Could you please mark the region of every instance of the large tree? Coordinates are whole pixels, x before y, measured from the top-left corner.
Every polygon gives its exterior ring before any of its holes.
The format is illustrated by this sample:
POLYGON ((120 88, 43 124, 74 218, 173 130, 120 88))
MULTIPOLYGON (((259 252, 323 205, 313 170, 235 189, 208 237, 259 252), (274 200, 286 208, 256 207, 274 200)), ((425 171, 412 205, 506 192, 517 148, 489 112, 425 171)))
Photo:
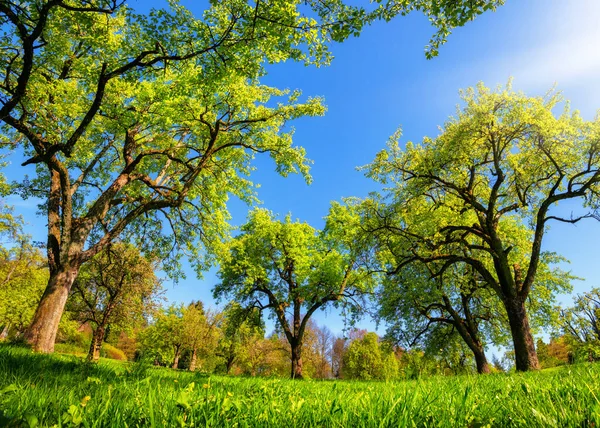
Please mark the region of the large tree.
POLYGON ((593 215, 600 178, 600 119, 585 121, 577 113, 566 110, 556 117, 554 110, 562 99, 556 93, 543 97, 528 97, 509 88, 494 91, 480 85, 463 93, 463 106, 455 117, 449 120, 435 139, 425 138, 421 144, 407 143, 405 149, 401 148, 398 134, 393 137, 387 150, 380 152, 368 169, 368 175, 388 186, 388 199, 381 210, 375 207, 370 218, 378 224, 377 229, 402 240, 405 244, 396 247, 396 271, 416 262, 442 265, 436 275, 457 264, 470 265, 501 301, 507 314, 513 341, 517 370, 522 371, 539 368, 526 303, 534 288, 548 286, 539 275, 543 238, 549 224, 554 221, 574 223, 593 215), (591 209, 575 217, 562 217, 550 207, 569 199, 580 201, 591 209))
POLYGON ((241 233, 227 244, 221 253, 219 277, 221 281, 214 289, 215 297, 232 299, 247 307, 255 307, 261 310, 270 310, 277 321, 291 347, 291 378, 302 378, 302 345, 308 321, 317 310, 324 309, 331 304, 344 304, 353 305, 357 303, 361 293, 373 288, 373 277, 357 263, 355 249, 345 243, 350 241, 339 236, 340 230, 333 225, 320 232, 305 223, 293 222, 288 215, 284 221, 277 221, 270 212, 258 208, 250 213, 248 221, 241 229, 241 233))
MULTIPOLYGON (((140 15, 119 0, 31 0, 0 2, 0 112, 4 142, 23 151, 28 158, 22 165, 35 165, 35 178, 22 182, 22 195, 42 197, 48 227, 47 249, 50 277, 26 337, 37 351, 51 352, 67 296, 81 266, 126 231, 137 232, 152 249, 166 254, 182 243, 192 251, 202 252, 226 232, 226 201, 229 193, 251 200, 250 161, 256 153, 270 153, 282 175, 298 170, 307 175, 303 149, 292 146, 291 132, 281 132, 287 119, 322 114, 323 108, 317 98, 299 104, 297 92, 279 103, 268 100, 286 93, 260 84, 265 64, 293 60, 325 65, 329 60, 328 41, 341 41, 375 19, 386 19, 418 9, 428 15, 438 30, 428 53, 434 54, 451 29, 502 3, 498 0, 382 2, 370 10, 346 5, 340 0, 275 0, 248 2, 240 0, 213 2, 200 19, 173 0, 171 8, 140 15), (164 238, 162 222, 168 223, 176 239, 164 238)), ((201 264, 203 257, 192 257, 201 264)))
POLYGON ((84 264, 73 286, 67 308, 78 321, 91 324, 93 333, 87 359, 91 361, 98 361, 108 327, 133 330, 137 326, 141 326, 156 308, 156 300, 161 290, 161 284, 155 274, 156 265, 141 255, 137 249, 130 245, 122 243, 114 243, 92 258, 88 263, 84 264))

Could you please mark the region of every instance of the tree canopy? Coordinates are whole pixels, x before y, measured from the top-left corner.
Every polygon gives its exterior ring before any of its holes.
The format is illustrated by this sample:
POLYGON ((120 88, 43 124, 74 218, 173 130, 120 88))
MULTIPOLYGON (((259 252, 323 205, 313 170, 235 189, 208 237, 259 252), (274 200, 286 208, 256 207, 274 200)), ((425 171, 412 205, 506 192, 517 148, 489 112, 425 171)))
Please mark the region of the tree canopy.
POLYGON ((341 304, 354 305, 359 304, 362 293, 373 288, 372 275, 357 263, 355 250, 347 245, 342 235, 335 236, 340 230, 332 227, 319 232, 306 223, 293 222, 289 214, 284 221, 277 221, 273 214, 266 210, 256 209, 250 213, 248 221, 241 229, 241 233, 224 247, 221 254, 219 276, 221 281, 214 289, 215 297, 232 299, 247 307, 255 307, 261 310, 269 310, 283 331, 292 349, 292 377, 302 377, 301 358, 302 342, 307 323, 314 312, 331 304, 337 306, 341 304))
POLYGON ((367 175, 385 185, 388 199, 380 203, 373 201, 367 217, 373 221, 372 230, 383 235, 395 260, 394 272, 416 262, 439 266, 432 276, 439 276, 452 266, 463 263, 474 269, 479 277, 497 296, 504 306, 510 324, 518 370, 539 368, 525 303, 535 288, 547 298, 557 291, 563 290, 569 278, 557 272, 554 281, 540 269, 543 258, 554 263, 557 257, 542 252, 542 240, 550 221, 575 222, 595 215, 600 178, 598 137, 600 130, 600 119, 586 121, 566 108, 558 117, 553 112, 561 100, 559 94, 551 93, 545 97, 530 97, 507 88, 494 91, 480 85, 463 92, 463 107, 444 125, 438 138, 425 138, 421 144, 407 143, 404 150, 399 143, 400 132, 391 139, 387 150, 381 151, 367 169, 367 175), (579 199, 591 210, 577 217, 564 218, 554 214, 550 207, 566 199, 579 199))
POLYGON ((144 16, 118 0, 94 0, 81 3, 68 0, 42 1, 2 2, 0 24, 4 30, 0 39, 0 119, 4 123, 2 137, 4 145, 21 149, 28 158, 22 165, 36 165, 35 177, 20 184, 21 196, 41 196, 48 226, 47 250, 50 278, 26 337, 38 351, 50 352, 68 293, 81 265, 122 235, 137 236, 137 245, 171 260, 171 267, 177 267, 178 248, 187 249, 200 270, 210 261, 211 244, 228 233, 226 201, 231 193, 249 202, 254 196, 250 175, 252 158, 258 153, 270 153, 281 175, 300 171, 308 180, 308 169, 303 149, 292 146, 292 132, 283 128, 286 122, 297 117, 320 115, 325 111, 319 99, 300 101, 298 92, 288 92, 260 84, 266 65, 291 60, 320 65, 330 62, 329 43, 359 34, 363 26, 377 19, 386 19, 415 10, 423 11, 439 30, 427 52, 433 56, 451 29, 503 3, 499 0, 484 0, 434 3, 428 0, 378 2, 368 10, 339 0, 313 1, 274 0, 250 2, 239 0, 212 2, 200 18, 175 1, 144 16))

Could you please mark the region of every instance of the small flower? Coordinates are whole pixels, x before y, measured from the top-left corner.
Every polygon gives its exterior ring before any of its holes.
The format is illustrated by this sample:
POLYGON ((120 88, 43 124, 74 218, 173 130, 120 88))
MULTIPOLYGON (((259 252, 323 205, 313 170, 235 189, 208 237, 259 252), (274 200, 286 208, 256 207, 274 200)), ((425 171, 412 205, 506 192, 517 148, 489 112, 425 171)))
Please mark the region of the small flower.
POLYGON ((87 395, 89 396, 85 396, 81 401, 80 405, 83 407, 85 407, 90 399, 91 399, 91 396, 87 395))

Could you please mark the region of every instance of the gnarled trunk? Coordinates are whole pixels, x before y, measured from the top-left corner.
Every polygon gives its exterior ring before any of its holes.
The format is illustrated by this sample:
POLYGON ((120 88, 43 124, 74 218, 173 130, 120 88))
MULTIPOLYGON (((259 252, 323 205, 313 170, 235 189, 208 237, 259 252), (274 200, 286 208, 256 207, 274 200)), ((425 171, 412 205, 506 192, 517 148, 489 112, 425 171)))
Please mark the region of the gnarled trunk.
POLYGON ((192 353, 189 369, 191 371, 195 371, 196 367, 197 359, 197 349, 198 348, 194 347, 192 353))
POLYGON ((72 267, 60 270, 51 274, 47 286, 35 312, 32 322, 27 330, 25 334, 25 340, 31 345, 33 350, 37 352, 48 353, 52 353, 53 351, 59 324, 71 287, 77 276, 79 270, 79 266, 72 267))
POLYGON ((302 368, 303 370, 303 365, 301 353, 302 349, 301 345, 298 343, 291 343, 291 379, 303 379, 302 368))
POLYGON ((516 370, 521 371, 538 370, 540 367, 530 326, 523 298, 518 297, 513 298, 508 298, 504 299, 504 303, 510 325, 514 348, 516 370))
POLYGON ((106 330, 104 324, 96 328, 93 332, 92 339, 90 347, 88 354, 87 359, 94 362, 98 361, 100 357, 100 353, 106 330))

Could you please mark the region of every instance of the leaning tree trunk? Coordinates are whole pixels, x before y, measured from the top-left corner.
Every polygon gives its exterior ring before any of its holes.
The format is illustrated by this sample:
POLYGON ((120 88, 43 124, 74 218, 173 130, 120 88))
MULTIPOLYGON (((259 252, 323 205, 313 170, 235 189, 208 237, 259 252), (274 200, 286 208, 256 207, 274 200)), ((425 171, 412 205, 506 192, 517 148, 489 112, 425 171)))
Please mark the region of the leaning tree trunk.
POLYGON ((482 344, 479 340, 476 332, 467 331, 467 328, 463 325, 460 324, 456 325, 458 332, 473 354, 475 359, 478 374, 486 374, 490 373, 490 367, 486 357, 484 348, 482 344))
POLYGON ((100 325, 94 330, 90 347, 87 358, 90 361, 96 362, 99 360, 100 356, 101 347, 104 340, 106 330, 104 325, 100 325))
POLYGON ((472 350, 474 355, 477 369, 478 374, 489 374, 490 372, 490 367, 485 354, 485 353, 482 346, 481 349, 477 351, 472 350))
POLYGON ((178 367, 180 356, 180 346, 177 346, 175 352, 174 359, 172 364, 172 368, 175 369, 179 368, 178 367))
POLYGON ((3 327, 2 331, 0 334, 0 341, 1 341, 5 340, 8 336, 8 335, 10 328, 10 323, 6 323, 3 327))
POLYGON ((296 343, 291 343, 291 379, 303 379, 302 368, 303 370, 302 353, 302 349, 301 345, 296 343))
POLYGON ((229 374, 233 366, 234 360, 235 362, 235 357, 231 356, 229 356, 226 360, 226 374, 229 374))
POLYGON ((196 367, 197 359, 197 349, 198 348, 194 347, 192 353, 191 359, 190 362, 189 371, 195 371, 196 367))
POLYGON ((521 371, 538 370, 540 367, 531 330, 525 305, 524 299, 519 296, 514 298, 508 298, 504 299, 504 303, 510 325, 514 348, 516 370, 521 371))
POLYGON ((79 266, 60 270, 51 274, 46 288, 42 296, 30 325, 25 334, 25 340, 31 345, 33 350, 37 352, 48 353, 52 353, 53 351, 59 324, 71 287, 75 280, 79 270, 79 266))

